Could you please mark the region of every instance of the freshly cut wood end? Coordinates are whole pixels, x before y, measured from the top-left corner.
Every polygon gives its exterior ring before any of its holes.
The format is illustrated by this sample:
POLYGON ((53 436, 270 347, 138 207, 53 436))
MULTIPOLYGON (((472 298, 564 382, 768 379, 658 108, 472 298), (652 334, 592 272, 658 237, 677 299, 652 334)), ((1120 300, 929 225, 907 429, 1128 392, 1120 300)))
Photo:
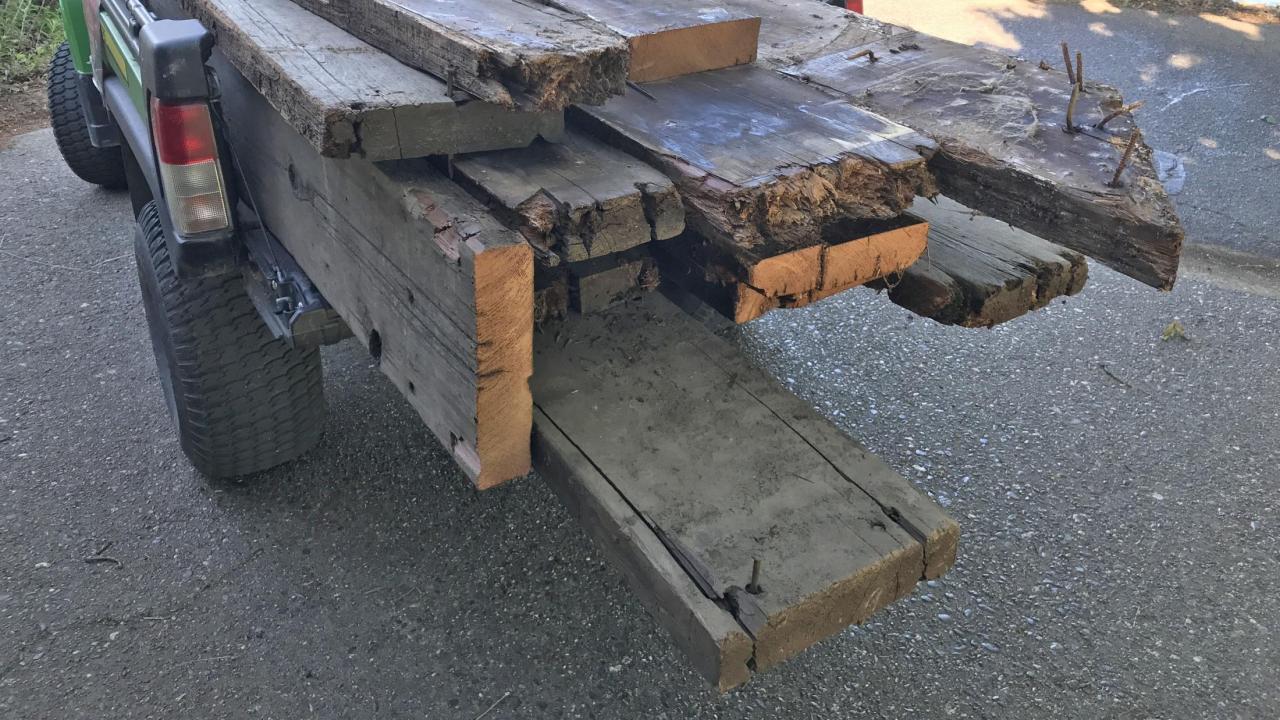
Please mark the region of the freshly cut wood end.
MULTIPOLYGON (((478 489, 487 489, 526 475, 531 470, 530 437, 532 429, 532 397, 529 383, 532 373, 534 314, 532 249, 528 245, 516 244, 483 251, 475 256, 476 317, 477 435, 474 452, 478 463, 469 473, 478 489)), ((466 446, 466 439, 456 439, 453 453, 461 460, 467 455, 458 446, 466 446)))
POLYGON ((907 225, 871 234, 841 243, 814 247, 769 258, 751 267, 745 282, 740 284, 734 318, 739 324, 755 319, 775 308, 796 309, 871 282, 904 272, 919 260, 927 249, 929 226, 927 222, 908 221, 907 225))
POLYGON ((869 235, 825 248, 823 280, 818 289, 828 296, 882 278, 902 272, 916 263, 925 252, 928 244, 929 226, 928 222, 917 222, 907 226, 869 235))
POLYGON ((651 34, 635 36, 630 39, 631 58, 629 80, 640 83, 662 80, 699 72, 721 69, 755 62, 759 44, 760 18, 740 18, 702 25, 675 28, 651 34))

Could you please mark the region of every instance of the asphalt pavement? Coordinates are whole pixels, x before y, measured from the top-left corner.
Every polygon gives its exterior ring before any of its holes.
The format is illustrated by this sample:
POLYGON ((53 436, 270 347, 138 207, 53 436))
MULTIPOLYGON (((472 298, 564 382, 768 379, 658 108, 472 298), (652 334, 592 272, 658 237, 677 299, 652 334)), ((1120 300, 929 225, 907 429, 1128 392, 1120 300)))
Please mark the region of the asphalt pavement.
MULTIPOLYGON (((0 717, 7 718, 709 718, 1276 718, 1280 702, 1280 301, 1187 276, 1171 294, 1157 293, 1096 265, 1085 293, 990 332, 947 328, 916 318, 869 291, 856 291, 801 311, 771 314, 738 333, 743 350, 939 501, 965 528, 957 568, 863 626, 846 631, 728 696, 710 693, 537 476, 485 493, 475 493, 363 350, 348 342, 324 354, 329 418, 323 444, 306 459, 243 484, 205 482, 186 464, 168 425, 136 286, 127 198, 81 184, 61 165, 48 130, 23 136, 0 156, 0 675, 0 717), (1175 319, 1183 336, 1161 339, 1175 319)), ((1188 205, 1187 225, 1215 226, 1188 205)), ((1276 242, 1274 225, 1262 225, 1260 239, 1276 242)))

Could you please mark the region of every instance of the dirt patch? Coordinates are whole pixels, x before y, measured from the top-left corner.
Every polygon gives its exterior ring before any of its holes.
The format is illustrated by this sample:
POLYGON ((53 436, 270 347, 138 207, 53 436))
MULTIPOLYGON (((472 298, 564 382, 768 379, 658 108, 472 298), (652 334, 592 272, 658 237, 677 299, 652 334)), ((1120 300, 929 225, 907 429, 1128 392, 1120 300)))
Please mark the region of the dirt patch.
POLYGON ((45 93, 42 81, 32 81, 21 85, 0 87, 0 149, 7 148, 16 136, 47 126, 49 122, 45 93))

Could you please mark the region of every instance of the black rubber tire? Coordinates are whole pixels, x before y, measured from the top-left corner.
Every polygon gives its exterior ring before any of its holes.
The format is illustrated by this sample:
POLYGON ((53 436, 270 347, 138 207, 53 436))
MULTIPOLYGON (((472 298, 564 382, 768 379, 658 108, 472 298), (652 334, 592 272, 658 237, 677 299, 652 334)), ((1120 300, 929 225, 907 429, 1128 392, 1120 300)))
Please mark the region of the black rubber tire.
POLYGON ((318 349, 298 350, 273 337, 256 312, 238 272, 214 278, 187 279, 177 277, 154 202, 145 205, 138 218, 135 247, 142 293, 153 347, 165 396, 184 452, 199 471, 210 478, 232 478, 256 473, 298 458, 319 442, 325 416, 320 355, 318 349))
POLYGON ((120 147, 98 148, 91 143, 85 117, 81 105, 77 71, 68 45, 65 41, 59 47, 50 64, 47 86, 48 108, 56 142, 66 164, 81 180, 110 189, 124 189, 127 185, 126 174, 120 147))

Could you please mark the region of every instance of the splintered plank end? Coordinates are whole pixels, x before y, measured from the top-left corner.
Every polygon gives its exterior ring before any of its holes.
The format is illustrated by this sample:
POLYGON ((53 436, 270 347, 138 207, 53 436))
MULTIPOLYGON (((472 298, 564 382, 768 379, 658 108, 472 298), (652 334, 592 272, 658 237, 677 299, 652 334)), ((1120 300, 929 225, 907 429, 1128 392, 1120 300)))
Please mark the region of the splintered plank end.
POLYGON ((918 202, 911 212, 930 221, 929 254, 907 270, 888 291, 893 302, 940 323, 968 327, 992 327, 1044 307, 1057 298, 1080 293, 1088 279, 1088 265, 1083 255, 1035 237, 946 198, 938 198, 937 203, 918 202))
POLYGON ((685 201, 688 226, 727 251, 763 258, 821 243, 821 227, 838 219, 883 219, 899 216, 918 195, 931 196, 937 192, 926 161, 938 148, 933 142, 917 133, 756 65, 747 65, 646 84, 644 94, 630 93, 599 108, 575 108, 573 116, 592 132, 665 172, 675 183, 685 201))

